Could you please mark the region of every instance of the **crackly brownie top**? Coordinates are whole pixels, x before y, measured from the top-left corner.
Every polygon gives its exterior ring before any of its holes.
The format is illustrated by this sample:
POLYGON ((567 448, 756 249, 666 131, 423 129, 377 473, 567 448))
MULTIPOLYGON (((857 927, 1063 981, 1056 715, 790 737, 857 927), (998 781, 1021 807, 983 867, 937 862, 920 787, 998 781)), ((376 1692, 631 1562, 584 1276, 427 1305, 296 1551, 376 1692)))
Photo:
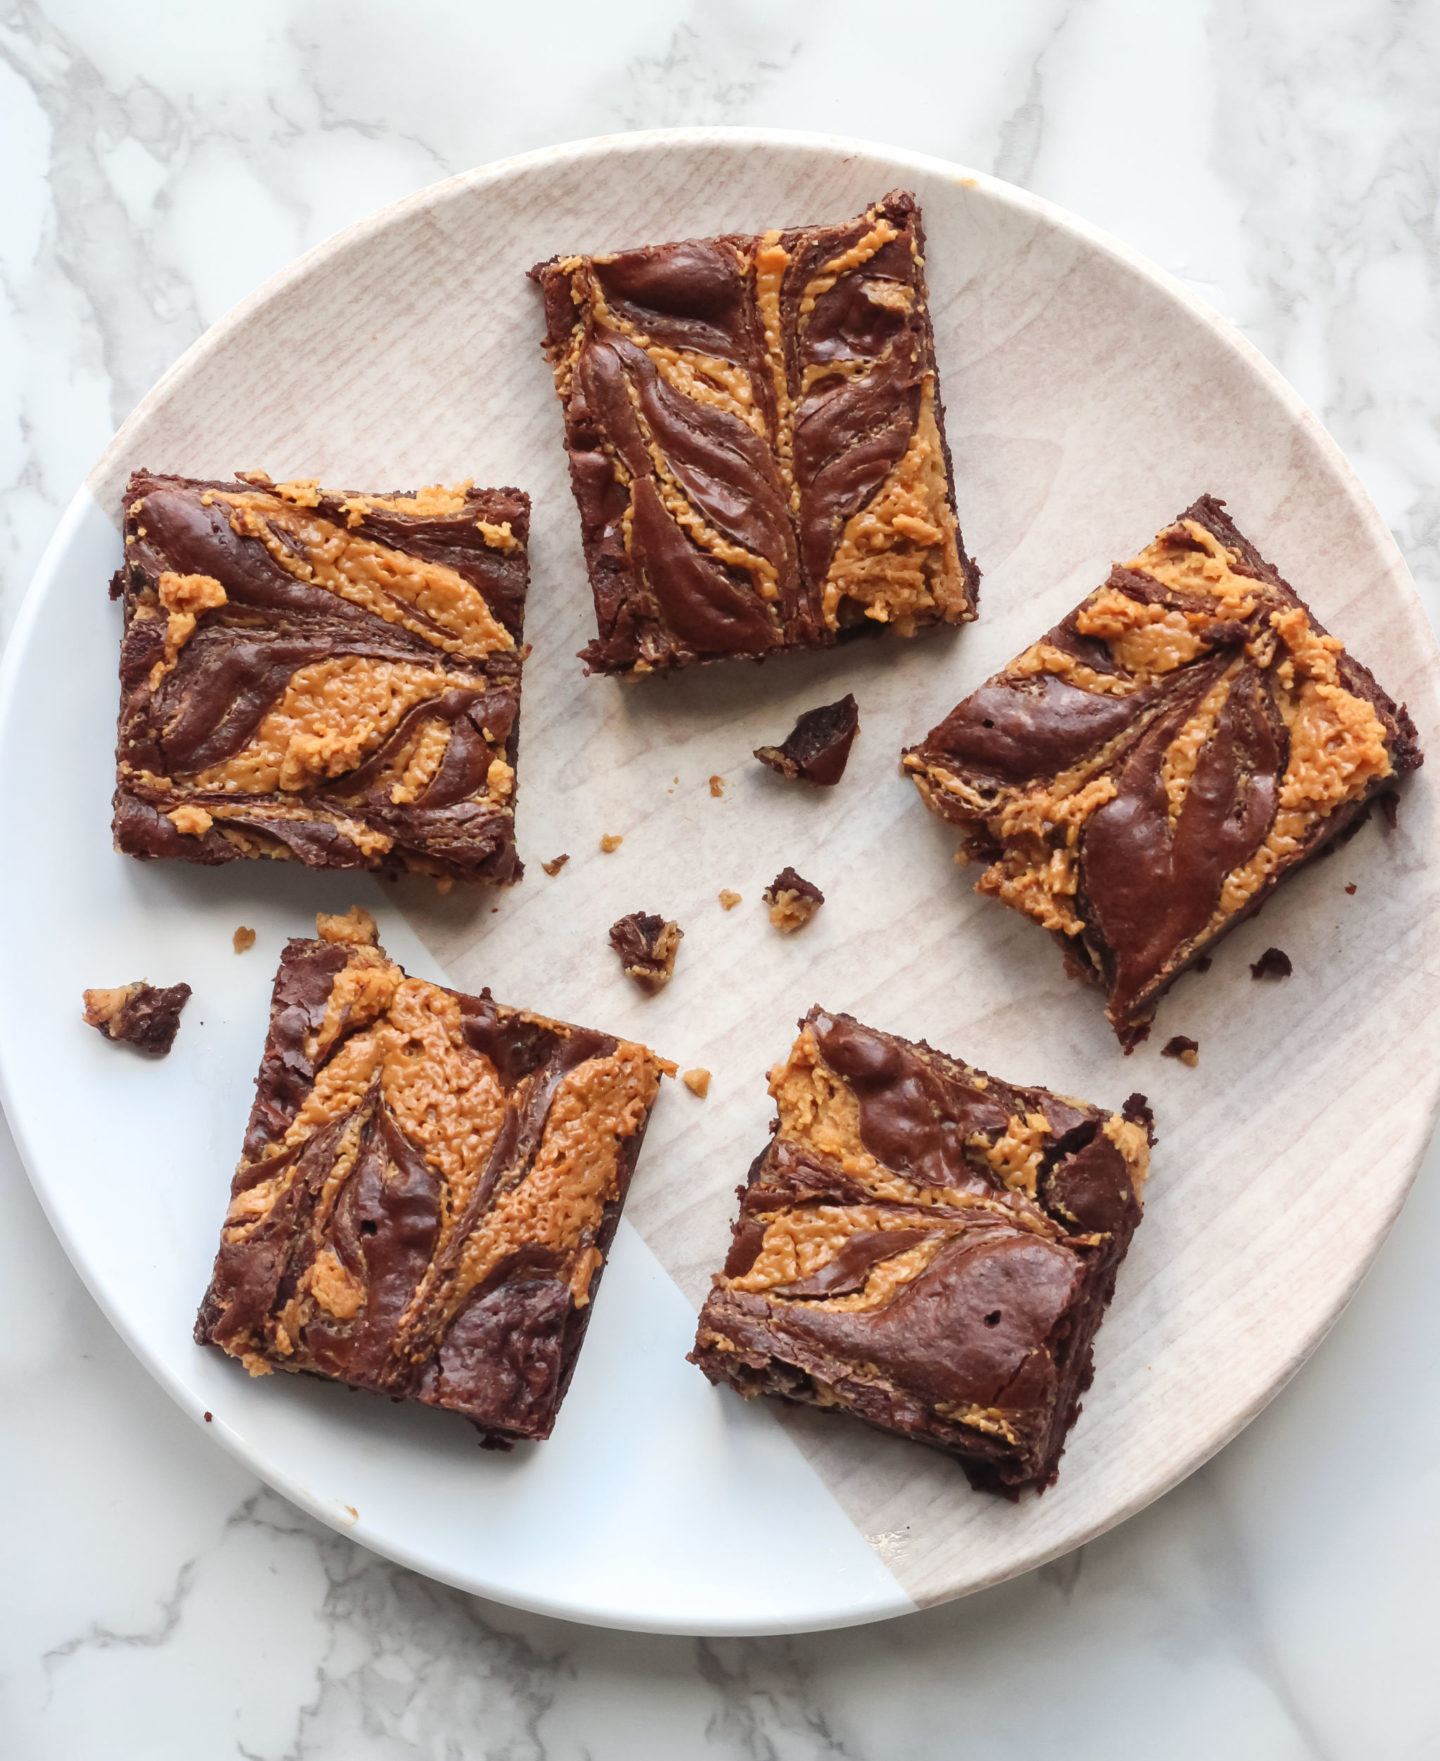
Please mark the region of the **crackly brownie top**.
POLYGON ((1088 1254, 1112 1240, 1127 1240, 1138 1220, 1149 1151, 1149 1113, 1138 1095, 1118 1115, 1042 1090, 1008 1085, 928 1047, 886 1036, 850 1018, 813 1009, 787 1061, 770 1073, 779 1116, 775 1139, 752 1173, 726 1264, 702 1319, 701 1347, 752 1346, 765 1335, 747 1330, 761 1318, 779 1353, 796 1348, 796 1363, 857 1361, 865 1372, 955 1421, 1016 1439, 1027 1405, 1042 1409, 1052 1371, 1044 1347, 1058 1318, 1086 1286, 1088 1254))
POLYGON ((586 658, 602 669, 669 664, 706 655, 762 654, 776 647, 830 640, 838 629, 868 617, 910 631, 918 621, 973 616, 973 568, 959 551, 939 409, 923 275, 923 236, 913 198, 897 191, 844 225, 687 241, 605 255, 558 258, 531 271, 545 289, 548 353, 567 416, 567 437, 602 631, 586 658))
POLYGON ((330 494, 310 480, 276 484, 258 473, 224 484, 137 473, 127 491, 125 565, 116 581, 126 598, 118 781, 132 812, 116 821, 122 841, 170 845, 146 853, 185 854, 176 839, 242 842, 258 834, 291 846, 306 861, 320 833, 363 861, 400 846, 459 869, 506 837, 514 771, 506 747, 516 717, 527 569, 528 499, 517 491, 434 486, 410 495, 330 494))
POLYGON ((970 830, 971 853, 991 861, 978 887, 1065 936, 1105 982, 1116 1026, 1143 1016, 1162 982, 1335 827, 1333 817, 1420 761, 1412 724, 1233 526, 1218 501, 1206 496, 1112 575, 1071 614, 959 706, 903 759, 930 806, 970 830))
POLYGON ((505 1302, 499 1288, 512 1285, 515 1335, 553 1330, 555 1299, 567 1310, 585 1305, 602 1256, 595 1243, 605 1209, 620 1197, 625 1142, 643 1126, 665 1065, 644 1047, 410 978, 373 943, 374 924, 359 911, 319 921, 321 939, 289 942, 276 984, 268 1039, 210 1294, 202 1314, 203 1335, 260 1372, 275 1363, 430 1398, 438 1374, 440 1402, 485 1414, 488 1369, 473 1345, 447 1353, 447 1333, 470 1304, 505 1302))

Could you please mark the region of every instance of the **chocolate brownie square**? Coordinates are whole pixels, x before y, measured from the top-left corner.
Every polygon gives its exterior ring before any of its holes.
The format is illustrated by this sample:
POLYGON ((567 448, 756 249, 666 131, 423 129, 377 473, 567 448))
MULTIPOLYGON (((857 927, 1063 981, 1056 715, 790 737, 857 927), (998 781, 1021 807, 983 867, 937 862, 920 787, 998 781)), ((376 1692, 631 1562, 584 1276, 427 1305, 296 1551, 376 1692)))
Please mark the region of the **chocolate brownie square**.
POLYGON ((1133 1095, 1119 1114, 1041 1089, 1009 1085, 947 1055, 815 1008, 804 1019, 789 1058, 770 1073, 778 1114, 774 1138, 750 1169, 726 1262, 703 1308, 692 1358, 712 1382, 842 1413, 956 1456, 976 1486, 1010 1495, 1049 1484, 1092 1374, 1093 1342, 1140 1214, 1153 1130, 1143 1096, 1133 1095))
POLYGON ((287 857, 314 867, 410 870, 452 880, 513 881, 522 873, 514 842, 515 775, 527 567, 528 498, 517 489, 477 490, 467 484, 392 495, 329 492, 310 481, 274 483, 258 472, 223 483, 136 472, 125 494, 125 561, 111 588, 124 606, 114 839, 123 854, 217 864, 249 857, 287 857))
POLYGON ((660 1079, 675 1069, 642 1046, 409 977, 375 945, 373 920, 358 910, 318 920, 319 938, 290 940, 278 970, 257 1090, 211 1281, 196 1322, 196 1341, 217 1346, 257 1374, 297 1370, 461 1413, 497 1444, 549 1436, 575 1364, 660 1079))
POLYGON ((1220 501, 1205 495, 1025 652, 966 699, 902 759, 929 808, 966 831, 965 856, 988 864, 977 886, 1055 933, 1071 972, 1105 990, 1110 1021, 1127 1050, 1146 1035, 1161 995, 1231 928, 1260 909, 1278 884, 1356 822, 1372 799, 1422 763, 1414 724, 1232 523, 1220 501))
POLYGON ((961 545, 927 303, 922 218, 911 194, 895 191, 845 223, 687 241, 600 255, 556 257, 530 271, 545 292, 546 346, 560 400, 599 633, 582 654, 592 672, 639 673, 722 657, 762 657, 787 649, 824 647, 853 632, 887 625, 907 635, 924 625, 973 619, 979 575, 961 545))

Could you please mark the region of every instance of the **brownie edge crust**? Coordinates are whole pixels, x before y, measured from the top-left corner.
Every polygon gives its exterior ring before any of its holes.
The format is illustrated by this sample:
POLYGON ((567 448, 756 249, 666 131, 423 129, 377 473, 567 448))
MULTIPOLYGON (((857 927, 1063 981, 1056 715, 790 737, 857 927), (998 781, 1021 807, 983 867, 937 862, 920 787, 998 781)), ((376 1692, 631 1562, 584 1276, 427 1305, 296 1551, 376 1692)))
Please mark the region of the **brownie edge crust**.
POLYGON ((302 1371, 462 1414, 494 1445, 548 1437, 570 1380, 661 1076, 675 1068, 642 1046, 410 978, 374 944, 374 921, 358 909, 345 917, 319 918, 320 938, 291 940, 281 960, 255 1098, 210 1284, 197 1317, 195 1338, 241 1360, 253 1376, 276 1370, 302 1371))
POLYGON ((1114 1291, 1116 1274, 1139 1220, 1154 1126, 1142 1095, 1115 1114, 1041 1089, 1008 1085, 946 1055, 814 1008, 805 1018, 789 1058, 769 1075, 778 1113, 773 1140, 751 1167, 727 1259, 702 1310, 692 1359, 715 1384, 844 1413, 956 1456, 975 1486, 1012 1496, 1050 1484, 1092 1372, 1094 1336, 1114 1291))
POLYGON ((930 809, 965 830, 965 857, 987 865, 976 887, 1053 931, 1071 972, 1106 992, 1109 1019, 1126 1050, 1145 1037, 1164 991, 1237 923, 1258 911, 1277 885, 1358 820, 1372 800, 1422 763, 1415 725, 1232 523, 1220 501, 1205 495, 1013 662, 956 707, 901 761, 930 809))
POLYGON ((432 486, 411 494, 331 493, 309 480, 278 483, 255 471, 226 483, 141 472, 132 475, 125 496, 125 559, 110 588, 124 607, 113 841, 123 854, 217 864, 253 857, 286 858, 316 867, 425 872, 440 881, 519 879, 513 824, 530 503, 521 490, 432 486))
POLYGON ((683 241, 610 254, 557 257, 530 270, 544 293, 547 355, 564 412, 566 443, 597 621, 597 636, 581 655, 591 672, 634 673, 833 644, 845 636, 886 626, 908 635, 921 626, 974 618, 979 574, 960 540, 925 285, 923 228, 913 195, 896 190, 843 224, 683 241))

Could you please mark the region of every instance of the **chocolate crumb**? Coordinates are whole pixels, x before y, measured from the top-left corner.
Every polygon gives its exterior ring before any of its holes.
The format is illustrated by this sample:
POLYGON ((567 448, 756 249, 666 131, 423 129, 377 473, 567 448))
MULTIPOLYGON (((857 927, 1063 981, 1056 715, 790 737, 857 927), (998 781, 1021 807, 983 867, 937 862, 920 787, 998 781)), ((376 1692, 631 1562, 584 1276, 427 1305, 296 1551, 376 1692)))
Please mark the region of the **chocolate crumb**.
POLYGON ((238 954, 248 950, 256 944, 257 932, 252 928, 242 926, 235 929, 232 940, 234 951, 238 954))
POLYGON ((709 779, 709 791, 712 797, 718 798, 724 796, 725 782, 721 775, 711 775, 709 779))
POLYGON ((655 995, 668 984, 673 974, 678 945, 684 934, 677 924, 658 915, 635 912, 616 921, 609 930, 609 942, 620 958, 623 971, 646 995, 655 995))
POLYGON ((192 993, 187 983, 162 989, 141 981, 112 989, 86 989, 84 1019, 109 1039, 126 1043, 151 1056, 163 1057, 171 1050, 178 1030, 180 1014, 192 993))
POLYGON ((1350 883, 1345 886, 1344 891, 1350 895, 1354 895, 1357 890, 1357 883, 1350 883))
POLYGON ((832 786, 842 778, 859 725, 857 704, 853 695, 848 694, 841 700, 803 713, 781 747, 764 746, 755 750, 754 757, 789 780, 802 780, 822 786, 832 786))
POLYGON ((542 870, 548 875, 554 877, 570 859, 568 853, 563 853, 555 858, 541 863, 542 870))
POLYGON ((212 1412, 207 1410, 203 1413, 204 1422, 209 1423, 213 1422, 213 1416, 212 1412))
POLYGON ((772 925, 783 933, 791 934, 806 926, 824 902, 824 895, 818 888, 798 874, 791 866, 780 872, 765 890, 762 897, 767 907, 772 925))
POLYGON ((685 1085, 699 1098, 706 1098, 711 1080, 711 1072, 703 1068, 696 1068, 684 1072, 682 1078, 685 1085))
POLYGON ((1398 819, 1399 796, 1394 790, 1383 793, 1377 798, 1387 830, 1395 829, 1398 819))
POLYGON ((1198 1042, 1185 1036, 1178 1035, 1171 1038, 1162 1049, 1162 1056, 1178 1059, 1189 1067, 1195 1067, 1198 1063, 1198 1042))
POLYGON ((1141 1092, 1133 1092, 1124 1102, 1121 1111, 1121 1117, 1128 1122, 1140 1125, 1145 1128, 1149 1145, 1154 1148, 1156 1137, 1153 1113, 1148 1102, 1148 1098, 1141 1092))
POLYGON ((1293 969, 1291 960, 1283 951, 1275 947, 1270 947, 1265 950, 1257 961, 1252 963, 1250 968, 1253 980, 1286 978, 1292 974, 1293 969))

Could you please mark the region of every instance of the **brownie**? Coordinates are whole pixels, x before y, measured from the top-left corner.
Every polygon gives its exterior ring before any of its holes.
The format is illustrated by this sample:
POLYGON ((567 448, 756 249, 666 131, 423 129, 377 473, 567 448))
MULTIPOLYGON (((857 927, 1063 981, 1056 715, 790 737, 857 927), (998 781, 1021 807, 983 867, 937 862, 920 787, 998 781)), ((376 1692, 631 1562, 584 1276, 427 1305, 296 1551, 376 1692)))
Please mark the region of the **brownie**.
POLYGON ((989 1077, 956 1059, 815 1008, 803 1021, 789 1059, 770 1073, 779 1116, 773 1139, 750 1169, 727 1259, 702 1310, 692 1360, 717 1384, 855 1415, 872 1425, 953 1454, 977 1487, 1011 1494, 1049 1484, 1092 1373, 1092 1343, 1136 1224, 1153 1131, 1143 1096, 1132 1096, 1121 1113, 989 1077))
POLYGON ((121 987, 88 989, 84 991, 84 1021, 113 1041, 125 1043, 151 1056, 166 1056, 171 1050, 178 1031, 181 1012, 192 994, 191 987, 183 983, 170 987, 156 987, 141 980, 121 987))
POLYGON ((527 565, 529 499, 519 490, 436 486, 401 495, 332 494, 309 480, 274 484, 261 472, 214 482, 137 472, 125 492, 125 561, 110 590, 125 603, 113 838, 124 854, 218 864, 246 857, 287 857, 313 867, 413 870, 439 879, 513 881, 522 873, 514 845, 515 774, 527 565))
POLYGON ((791 935, 808 924, 824 902, 824 894, 820 889, 800 875, 793 867, 785 867, 761 894, 772 925, 783 933, 791 935))
POLYGON ((926 296, 921 218, 912 195, 896 191, 843 224, 679 242, 609 254, 557 257, 529 271, 545 294, 546 344, 560 400, 599 633, 582 655, 592 673, 640 673, 723 657, 765 657, 779 650, 829 646, 846 634, 887 624, 907 635, 922 625, 973 619, 979 575, 959 536, 926 296))
POLYGON ((817 785, 832 786, 840 781, 846 767, 851 747, 859 728, 858 706, 853 695, 848 694, 839 701, 802 713, 781 747, 765 746, 754 750, 754 757, 789 780, 803 780, 817 785))
POLYGON ((252 1373, 300 1371, 462 1413, 494 1444, 549 1436, 573 1369, 661 1075, 675 1069, 642 1046, 409 977, 373 943, 374 922, 356 912, 319 920, 320 938, 290 940, 280 963, 255 1097, 211 1283, 199 1311, 195 1337, 240 1359, 252 1373))
POLYGON ((977 886, 1054 932, 1072 973, 1104 989, 1110 1022, 1127 1050, 1146 1035, 1161 995, 1224 934, 1263 905, 1278 883, 1356 823, 1372 798, 1422 762, 1414 725, 1233 524, 1220 501, 1205 495, 1043 637, 954 709, 902 762, 932 810, 966 830, 966 856, 989 864, 977 886))
POLYGON ((617 920, 608 931, 609 943, 619 957, 624 974, 648 995, 655 995, 667 985, 673 975, 679 943, 684 933, 675 922, 658 915, 636 912, 617 920))

